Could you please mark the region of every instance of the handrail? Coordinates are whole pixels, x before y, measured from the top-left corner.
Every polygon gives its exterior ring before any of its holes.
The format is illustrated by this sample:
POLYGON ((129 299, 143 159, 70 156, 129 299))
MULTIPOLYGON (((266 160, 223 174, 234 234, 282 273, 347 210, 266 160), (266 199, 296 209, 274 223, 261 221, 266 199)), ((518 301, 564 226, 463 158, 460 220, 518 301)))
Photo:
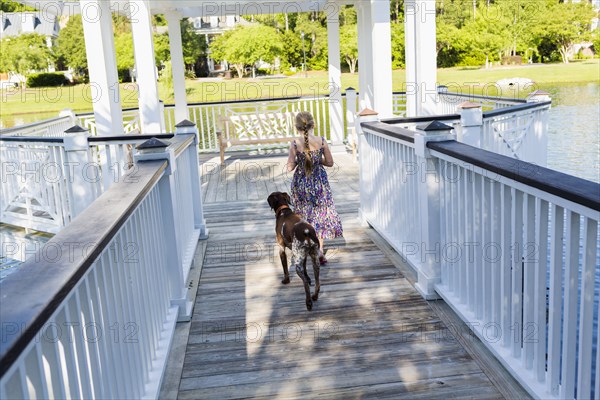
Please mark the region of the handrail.
POLYGON ((402 118, 396 118, 398 117, 382 119, 381 122, 388 124, 405 123, 413 123, 428 122, 434 120, 441 121, 445 121, 460 120, 460 115, 456 114, 448 114, 444 115, 436 115, 416 117, 402 118))
POLYGON ((35 336, 70 293, 70 291, 91 266, 96 258, 109 244, 112 238, 135 209, 158 181, 167 167, 167 161, 163 160, 142 163, 125 175, 123 180, 117 183, 99 197, 92 206, 85 210, 66 227, 50 240, 46 245, 62 251, 63 256, 53 261, 47 261, 41 270, 39 259, 45 260, 42 250, 19 267, 19 271, 6 277, 0 284, 2 295, 0 306, 1 319, 21 328, 17 335, 12 336, 3 331, 3 339, 0 343, 0 378, 6 373, 24 348, 35 336), (93 244, 91 251, 71 251, 74 243, 88 245, 93 244))
POLYGON ((0 135, 0 142, 8 142, 25 143, 29 143, 33 142, 38 143, 63 143, 64 138, 60 137, 53 137, 31 136, 8 136, 0 135))
POLYGON ((369 122, 361 123, 361 127, 364 129, 368 129, 382 134, 388 136, 395 138, 400 139, 407 142, 414 143, 414 136, 416 132, 396 126, 390 125, 385 121, 380 122, 369 122))
POLYGON ((453 92, 438 92, 439 95, 445 95, 463 97, 474 99, 493 100, 500 100, 504 102, 526 103, 527 99, 511 98, 506 98, 498 96, 485 96, 481 95, 469 94, 453 92))
POLYGON ((489 118, 502 115, 509 114, 521 111, 538 108, 542 106, 549 106, 553 103, 550 100, 545 102, 536 102, 517 105, 507 108, 485 111, 483 113, 483 118, 489 118))
POLYGON ((455 141, 427 142, 428 148, 508 178, 592 209, 600 212, 600 186, 596 183, 520 160, 514 159, 455 141))
POLYGON ((115 141, 124 141, 133 140, 131 141, 147 140, 152 138, 163 139, 170 139, 174 137, 174 133, 166 133, 162 134, 143 134, 121 135, 114 135, 92 136, 88 137, 88 143, 97 143, 115 141))
POLYGON ((11 132, 18 131, 26 129, 34 128, 38 126, 45 125, 49 123, 56 122, 65 119, 65 120, 71 118, 68 116, 59 116, 57 117, 51 118, 23 125, 16 126, 10 128, 0 129, 0 135, 2 136, 10 134, 11 132))

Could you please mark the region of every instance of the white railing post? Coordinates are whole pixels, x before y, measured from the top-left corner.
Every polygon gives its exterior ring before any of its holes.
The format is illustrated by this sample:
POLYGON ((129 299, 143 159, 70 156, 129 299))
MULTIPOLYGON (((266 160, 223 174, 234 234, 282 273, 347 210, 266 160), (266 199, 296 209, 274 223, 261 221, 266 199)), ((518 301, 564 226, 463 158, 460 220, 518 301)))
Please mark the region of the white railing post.
POLYGON ((466 144, 476 147, 481 148, 483 142, 482 138, 483 132, 483 115, 481 106, 482 105, 467 101, 462 103, 458 106, 460 113, 461 134, 458 140, 466 144))
POLYGON ((355 121, 356 117, 357 101, 357 93, 355 89, 350 87, 345 90, 346 96, 346 112, 347 134, 346 132, 347 139, 350 144, 352 148, 353 159, 356 163, 357 159, 356 155, 357 149, 357 142, 355 121))
POLYGON ((79 123, 78 119, 75 113, 72 109, 64 109, 59 112, 59 117, 69 117, 70 119, 70 126, 78 125, 79 123))
POLYGON ((89 133, 88 129, 76 125, 64 131, 65 135, 63 139, 64 147, 66 156, 65 165, 61 166, 68 176, 72 198, 71 209, 71 219, 78 215, 94 201, 95 197, 95 182, 100 178, 96 175, 99 170, 95 164, 89 161, 91 160, 88 141, 89 133))
POLYGON ((147 161, 162 160, 168 160, 168 166, 158 185, 163 228, 166 241, 166 254, 167 276, 169 280, 170 294, 170 304, 179 307, 178 321, 190 321, 193 303, 187 299, 187 287, 182 265, 184 238, 179 237, 177 227, 178 203, 176 197, 176 191, 175 172, 177 167, 175 154, 173 149, 168 147, 168 144, 153 137, 136 147, 137 152, 133 158, 136 163, 147 161))
POLYGON ((203 205, 201 191, 201 175, 199 171, 199 162, 198 158, 199 146, 199 133, 195 124, 188 120, 183 120, 175 125, 175 135, 190 134, 195 134, 194 145, 189 147, 190 155, 190 168, 192 184, 192 193, 194 201, 194 224, 195 228, 200 230, 200 239, 207 239, 209 234, 203 212, 203 205))
POLYGON ((377 112, 368 108, 366 108, 359 112, 355 121, 355 127, 358 137, 359 169, 360 204, 358 215, 359 220, 362 226, 368 226, 364 208, 366 204, 370 201, 367 191, 366 183, 371 175, 370 169, 374 167, 367 162, 368 157, 369 147, 361 127, 361 123, 379 121, 378 114, 377 112))
POLYGON ((430 152, 427 147, 427 143, 431 141, 437 141, 454 140, 456 136, 451 133, 452 127, 436 121, 425 124, 417 126, 418 130, 414 137, 415 153, 417 157, 417 165, 419 169, 418 196, 418 205, 420 209, 421 237, 418 246, 420 253, 420 262, 416 265, 418 277, 415 287, 426 300, 431 300, 439 298, 433 286, 441 281, 442 244, 441 239, 440 210, 440 190, 442 177, 438 159, 431 156, 430 152))
MULTIPOLYGON (((535 143, 530 146, 531 152, 528 152, 526 160, 528 161, 544 167, 547 165, 547 148, 548 138, 547 136, 548 128, 549 107, 547 108, 536 112, 535 119, 533 123, 533 132, 532 132, 535 143)), ((527 95, 527 103, 538 103, 552 101, 549 93, 541 90, 537 90, 527 95)))
POLYGON ((160 133, 164 133, 168 130, 166 130, 165 115, 165 109, 164 102, 161 100, 159 100, 159 107, 160 121, 160 125, 161 129, 160 133))

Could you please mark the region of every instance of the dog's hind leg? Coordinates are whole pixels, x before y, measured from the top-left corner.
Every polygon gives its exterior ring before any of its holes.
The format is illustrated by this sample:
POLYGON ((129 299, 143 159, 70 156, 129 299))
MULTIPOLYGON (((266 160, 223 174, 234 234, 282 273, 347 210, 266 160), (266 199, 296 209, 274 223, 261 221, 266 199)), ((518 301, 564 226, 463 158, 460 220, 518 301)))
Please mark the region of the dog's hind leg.
POLYGON ((317 256, 317 251, 315 250, 310 252, 311 259, 312 259, 314 275, 315 279, 315 291, 312 297, 313 302, 318 300, 318 298, 320 290, 320 263, 317 256))
POLYGON ((290 279, 287 261, 287 257, 285 253, 285 247, 281 246, 280 245, 279 254, 282 265, 284 274, 284 278, 282 281, 283 284, 287 284, 290 283, 290 279))
POLYGON ((297 263, 296 266, 296 271, 299 277, 302 279, 304 286, 306 298, 306 306, 307 310, 311 311, 313 305, 310 293, 310 285, 301 265, 301 263, 297 263))
POLYGON ((303 263, 303 271, 305 276, 308 281, 309 286, 313 285, 310 277, 308 274, 306 265, 307 263, 307 258, 305 255, 303 263))

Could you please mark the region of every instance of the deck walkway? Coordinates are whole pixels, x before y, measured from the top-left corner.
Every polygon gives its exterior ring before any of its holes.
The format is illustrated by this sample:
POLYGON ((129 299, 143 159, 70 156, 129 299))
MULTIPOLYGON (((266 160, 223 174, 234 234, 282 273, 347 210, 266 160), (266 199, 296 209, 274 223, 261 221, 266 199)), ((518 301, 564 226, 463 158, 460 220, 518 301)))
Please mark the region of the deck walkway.
POLYGON ((329 264, 321 269, 322 290, 312 312, 305 310, 303 286, 295 274, 290 285, 281 285, 282 272, 274 243, 274 216, 265 199, 271 191, 288 191, 290 176, 283 172, 284 156, 279 156, 252 158, 248 157, 230 158, 225 169, 220 168, 217 158, 203 157, 203 192, 206 218, 211 237, 205 243, 205 256, 187 343, 177 395, 179 399, 292 398, 501 398, 527 396, 489 357, 480 359, 473 351, 478 341, 457 325, 448 329, 451 319, 440 302, 427 302, 420 297, 390 252, 372 229, 361 227, 357 219, 359 196, 357 165, 347 155, 336 155, 336 161, 342 168, 329 171, 336 203, 343 222, 345 237, 327 243, 329 264))

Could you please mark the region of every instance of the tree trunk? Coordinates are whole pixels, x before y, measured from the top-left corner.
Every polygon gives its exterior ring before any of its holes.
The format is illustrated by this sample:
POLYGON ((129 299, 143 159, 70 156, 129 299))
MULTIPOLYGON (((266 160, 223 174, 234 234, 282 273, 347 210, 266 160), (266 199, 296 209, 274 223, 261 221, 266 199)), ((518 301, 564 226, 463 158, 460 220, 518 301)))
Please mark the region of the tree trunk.
POLYGON ((239 78, 241 78, 243 77, 244 69, 244 65, 242 64, 235 64, 234 67, 237 73, 239 78))
POLYGON ((568 54, 568 46, 561 45, 559 50, 562 58, 563 63, 567 64, 569 63, 568 54))

